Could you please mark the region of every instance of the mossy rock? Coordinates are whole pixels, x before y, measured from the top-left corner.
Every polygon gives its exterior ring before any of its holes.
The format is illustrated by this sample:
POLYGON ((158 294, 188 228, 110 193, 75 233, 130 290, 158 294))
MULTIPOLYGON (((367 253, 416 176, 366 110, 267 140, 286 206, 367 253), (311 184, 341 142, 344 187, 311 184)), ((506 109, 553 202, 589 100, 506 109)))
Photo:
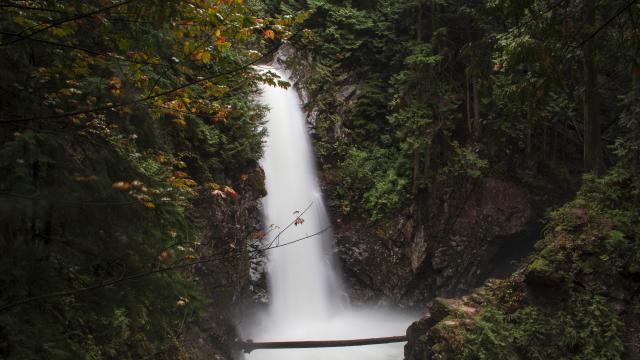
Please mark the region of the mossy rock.
POLYGON ((453 314, 454 312, 447 299, 441 298, 435 298, 429 307, 431 318, 434 322, 438 322, 453 314))
POLYGON ((525 283, 533 285, 540 285, 546 287, 559 287, 564 283, 565 277, 563 273, 557 270, 550 261, 542 257, 538 257, 529 265, 525 274, 525 283))

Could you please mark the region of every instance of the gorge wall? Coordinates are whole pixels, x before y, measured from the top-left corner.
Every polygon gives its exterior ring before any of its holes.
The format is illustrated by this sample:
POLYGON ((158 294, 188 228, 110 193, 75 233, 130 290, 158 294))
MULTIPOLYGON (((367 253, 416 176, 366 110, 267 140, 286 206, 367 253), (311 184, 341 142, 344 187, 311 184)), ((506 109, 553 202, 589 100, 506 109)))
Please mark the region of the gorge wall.
POLYGON ((292 40, 293 49, 285 61, 297 77, 296 85, 303 93, 320 165, 322 181, 335 224, 337 247, 354 300, 419 308, 431 301, 427 315, 411 327, 405 354, 407 359, 637 358, 638 245, 639 241, 637 196, 639 71, 618 55, 632 56, 618 35, 637 31, 606 14, 617 9, 637 11, 633 4, 577 2, 561 10, 542 1, 473 3, 458 1, 437 2, 349 1, 309 2, 284 0, 280 8, 313 8, 313 13, 305 22, 303 36, 292 40), (572 53, 567 46, 578 38, 583 49, 572 53), (587 30, 603 19, 610 19, 594 34, 587 30))
MULTIPOLYGON (((339 174, 340 168, 332 158, 321 155, 319 161, 322 185, 330 205, 336 241, 336 251, 342 265, 352 300, 359 303, 392 304, 413 308, 422 308, 435 296, 454 296, 466 293, 490 277, 506 277, 516 268, 516 264, 530 252, 540 233, 541 201, 549 201, 529 194, 534 190, 513 179, 490 176, 468 177, 464 175, 454 176, 450 184, 443 183, 429 190, 406 199, 403 208, 390 216, 373 221, 364 214, 345 213, 340 206, 339 192, 344 183, 339 174)), ((294 84, 304 101, 317 149, 323 146, 339 146, 350 130, 344 127, 345 118, 358 103, 361 86, 355 76, 348 76, 327 88, 322 94, 315 96, 309 86, 317 74, 317 66, 310 53, 298 52, 291 46, 284 46, 274 60, 288 65, 293 74, 294 84), (337 104, 330 114, 320 115, 315 107, 319 104, 337 104), (325 123, 328 115, 334 123, 330 127, 325 123), (330 144, 317 144, 328 140, 330 144)))

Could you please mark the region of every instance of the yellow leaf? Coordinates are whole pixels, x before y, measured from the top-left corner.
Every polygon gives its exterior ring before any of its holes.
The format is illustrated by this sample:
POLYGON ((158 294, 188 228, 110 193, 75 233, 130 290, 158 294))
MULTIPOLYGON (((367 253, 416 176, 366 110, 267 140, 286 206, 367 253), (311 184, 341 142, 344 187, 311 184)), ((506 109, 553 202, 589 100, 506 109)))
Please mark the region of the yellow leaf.
POLYGON ((179 168, 183 169, 187 167, 187 164, 185 162, 177 160, 174 160, 172 164, 178 168, 179 168))
POLYGON ((220 185, 216 184, 218 183, 208 182, 210 183, 206 183, 205 186, 206 187, 214 191, 220 189, 220 185))
POLYGON ((148 208, 152 209, 156 207, 155 204, 154 204, 151 202, 144 202, 144 205, 148 208))
POLYGON ((201 59, 202 62, 206 64, 210 62, 211 60, 211 55, 210 53, 205 51, 206 52, 203 52, 201 59))
POLYGON ((184 128, 185 126, 186 128, 186 121, 183 119, 175 119, 177 120, 173 120, 177 125, 184 128))

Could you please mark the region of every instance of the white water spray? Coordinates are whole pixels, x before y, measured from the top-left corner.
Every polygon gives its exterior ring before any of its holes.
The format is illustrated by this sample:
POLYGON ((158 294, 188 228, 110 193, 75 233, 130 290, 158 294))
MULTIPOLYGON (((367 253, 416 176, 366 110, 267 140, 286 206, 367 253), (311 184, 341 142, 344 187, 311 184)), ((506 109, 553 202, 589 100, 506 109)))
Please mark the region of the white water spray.
MULTIPOLYGON (((333 266, 330 249, 332 238, 330 231, 325 231, 321 234, 272 250, 268 252, 267 274, 270 300, 268 309, 248 328, 242 329, 243 336, 257 341, 325 340, 348 339, 403 335, 412 319, 408 317, 372 309, 350 309, 344 300, 344 292, 333 266)), ((268 194, 264 200, 263 209, 266 224, 283 228, 292 222, 300 212, 303 223, 291 226, 282 232, 277 241, 284 244, 328 229, 330 225, 317 180, 313 154, 298 96, 293 88, 286 89, 264 86, 260 101, 269 107, 267 122, 268 137, 262 162, 266 177, 266 186, 268 194)), ((295 360, 316 359, 402 359, 403 344, 386 344, 358 347, 342 348, 268 350, 256 350, 246 357, 250 359, 295 360)), ((268 68, 283 78, 285 74, 280 70, 268 68)), ((276 228, 271 233, 278 233, 280 229, 276 228)))

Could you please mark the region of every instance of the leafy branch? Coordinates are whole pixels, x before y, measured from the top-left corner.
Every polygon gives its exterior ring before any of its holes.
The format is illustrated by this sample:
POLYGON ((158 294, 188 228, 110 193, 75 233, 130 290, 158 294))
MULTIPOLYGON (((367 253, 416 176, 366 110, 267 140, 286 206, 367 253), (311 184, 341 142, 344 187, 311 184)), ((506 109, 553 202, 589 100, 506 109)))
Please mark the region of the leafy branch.
POLYGON ((76 15, 58 20, 50 24, 35 30, 28 32, 26 35, 18 34, 13 35, 18 38, 16 39, 0 43, 0 47, 5 46, 11 45, 21 41, 29 39, 35 35, 43 32, 55 27, 57 27, 63 24, 75 21, 102 13, 134 2, 139 1, 140 0, 124 0, 124 1, 117 3, 85 13, 81 13, 76 15))
MULTIPOLYGON (((117 104, 106 105, 84 110, 79 110, 41 117, 10 119, 0 121, 0 124, 5 124, 36 121, 49 119, 49 120, 65 118, 73 116, 81 115, 116 109, 155 99, 167 95, 171 94, 192 86, 221 77, 235 74, 263 61, 275 53, 283 43, 280 43, 269 50, 258 58, 233 69, 214 74, 191 81, 179 86, 157 93, 117 104)), ((290 36, 295 37, 297 33, 290 36)))
MULTIPOLYGON (((154 269, 126 276, 122 276, 112 280, 89 286, 73 289, 49 293, 31 297, 20 300, 0 306, 0 312, 33 302, 47 299, 70 296, 80 293, 123 284, 136 280, 144 279, 152 275, 188 268, 195 266, 213 262, 230 260, 244 255, 243 250, 233 250, 226 253, 204 258, 190 262, 161 267, 154 269)), ((260 254, 266 251, 280 248, 291 245, 322 234, 329 230, 330 227, 326 227, 317 232, 283 243, 276 242, 284 232, 297 222, 297 220, 311 207, 311 203, 309 206, 275 236, 269 242, 267 246, 248 251, 247 254, 260 254)))

